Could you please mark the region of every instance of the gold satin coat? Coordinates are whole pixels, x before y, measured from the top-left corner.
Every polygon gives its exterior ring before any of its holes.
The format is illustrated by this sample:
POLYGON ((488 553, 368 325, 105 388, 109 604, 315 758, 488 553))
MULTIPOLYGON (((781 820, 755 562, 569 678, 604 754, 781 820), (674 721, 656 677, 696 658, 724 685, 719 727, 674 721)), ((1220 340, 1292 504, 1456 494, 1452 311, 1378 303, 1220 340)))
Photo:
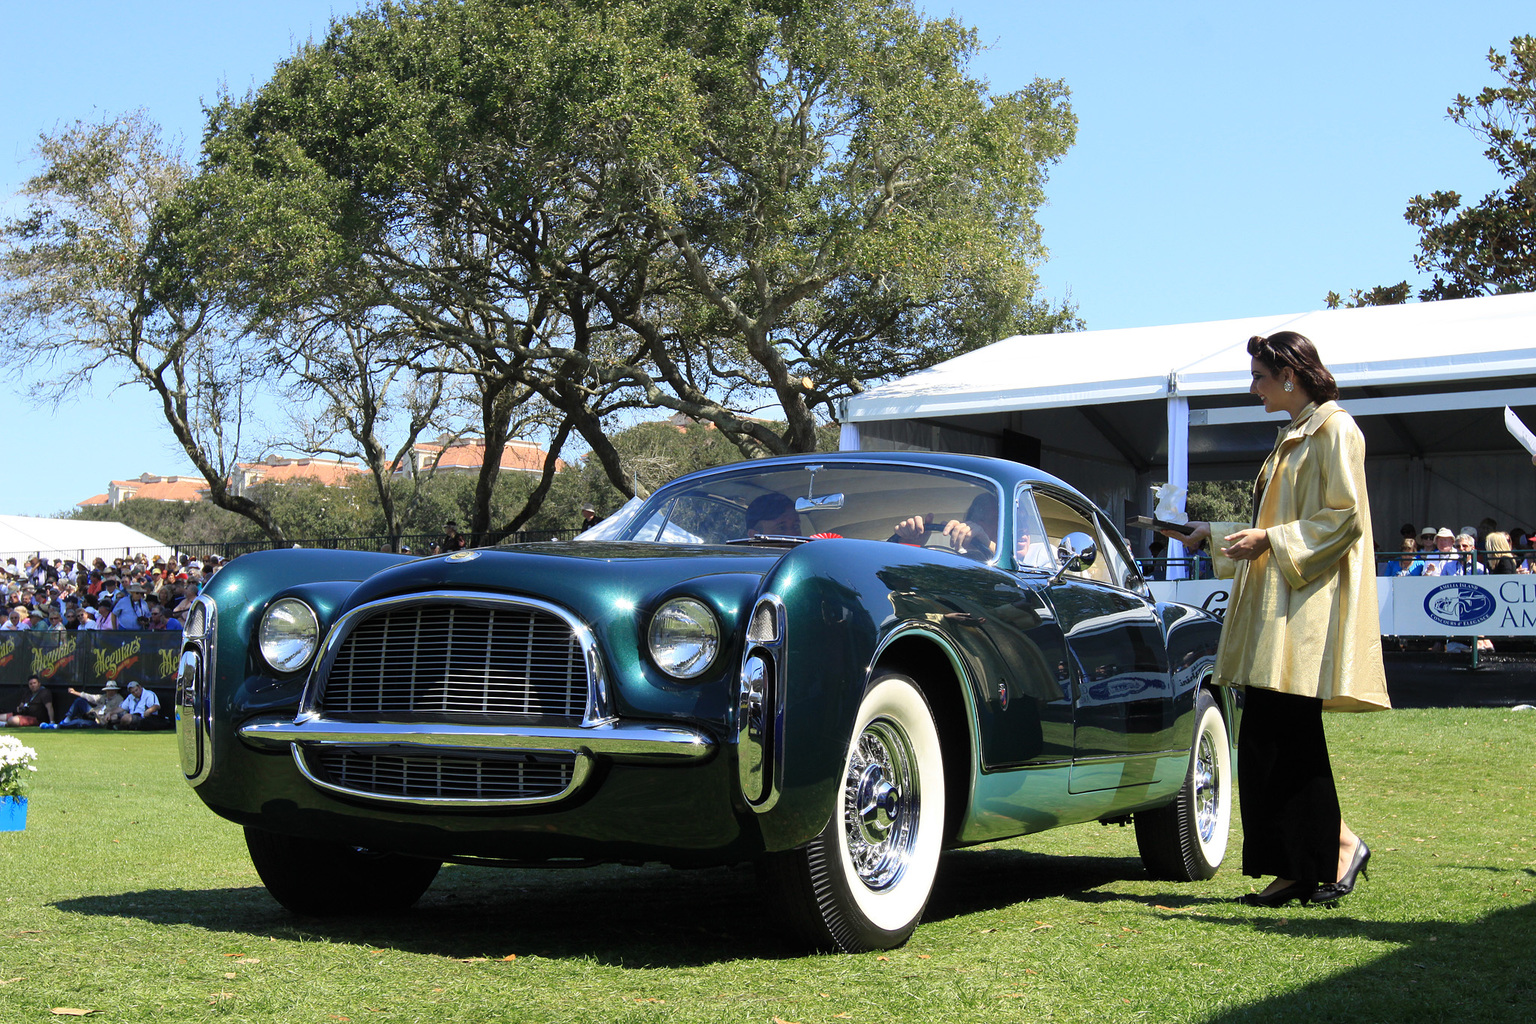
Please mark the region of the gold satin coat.
POLYGON ((1284 429, 1258 477, 1254 527, 1265 529, 1271 549, 1254 560, 1235 562, 1216 551, 1223 537, 1251 526, 1243 523, 1211 523, 1213 559, 1218 576, 1234 577, 1217 653, 1216 678, 1222 685, 1247 685, 1323 699, 1325 711, 1369 711, 1389 708, 1382 658, 1370 512, 1365 484, 1363 436, 1350 415, 1332 402, 1308 406, 1284 429))

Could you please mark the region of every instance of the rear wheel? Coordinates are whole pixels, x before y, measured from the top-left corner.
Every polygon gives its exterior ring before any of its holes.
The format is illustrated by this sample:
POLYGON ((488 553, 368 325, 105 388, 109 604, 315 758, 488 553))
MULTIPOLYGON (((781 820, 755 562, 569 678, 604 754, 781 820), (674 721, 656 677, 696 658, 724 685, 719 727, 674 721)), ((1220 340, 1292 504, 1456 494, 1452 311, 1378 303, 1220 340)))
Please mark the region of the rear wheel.
POLYGON ((772 893, 793 927, 818 948, 851 952, 899 946, 912 934, 932 891, 941 848, 945 809, 944 770, 934 716, 920 690, 909 677, 892 674, 880 678, 867 691, 861 703, 844 760, 843 783, 835 811, 823 831, 804 848, 770 856, 765 866, 772 893))
POLYGON ((1177 881, 1196 881, 1213 877, 1224 857, 1229 834, 1232 800, 1231 750, 1226 726, 1212 693, 1202 688, 1197 695, 1195 740, 1186 777, 1175 801, 1162 808, 1136 813, 1134 819, 1139 850, 1149 874, 1154 878, 1177 881))
POLYGON ((309 916, 336 916, 399 912, 413 905, 429 886, 440 868, 440 862, 388 853, 377 853, 342 844, 299 838, 248 827, 244 831, 251 859, 264 885, 274 898, 293 913, 309 916))

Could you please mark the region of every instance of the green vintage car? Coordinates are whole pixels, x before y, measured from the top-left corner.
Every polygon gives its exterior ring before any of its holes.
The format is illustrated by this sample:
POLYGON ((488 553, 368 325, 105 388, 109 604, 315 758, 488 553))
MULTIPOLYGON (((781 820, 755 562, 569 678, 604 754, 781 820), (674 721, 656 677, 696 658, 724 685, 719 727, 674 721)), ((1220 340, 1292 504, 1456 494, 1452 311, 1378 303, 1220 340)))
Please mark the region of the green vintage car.
POLYGON ((859 950, 902 944, 924 913, 943 850, 1080 822, 1133 820, 1144 864, 1154 876, 1191 881, 1213 875, 1226 849, 1231 801, 1230 700, 1210 680, 1220 622, 1196 608, 1155 601, 1106 516, 1066 483, 1015 462, 931 453, 845 453, 755 461, 684 476, 574 541, 467 550, 429 559, 305 549, 246 555, 217 574, 187 620, 175 707, 184 775, 213 811, 244 826, 252 858, 268 890, 293 912, 322 914, 410 906, 446 861, 521 866, 603 861, 704 865, 758 862, 783 921, 819 948, 859 950))

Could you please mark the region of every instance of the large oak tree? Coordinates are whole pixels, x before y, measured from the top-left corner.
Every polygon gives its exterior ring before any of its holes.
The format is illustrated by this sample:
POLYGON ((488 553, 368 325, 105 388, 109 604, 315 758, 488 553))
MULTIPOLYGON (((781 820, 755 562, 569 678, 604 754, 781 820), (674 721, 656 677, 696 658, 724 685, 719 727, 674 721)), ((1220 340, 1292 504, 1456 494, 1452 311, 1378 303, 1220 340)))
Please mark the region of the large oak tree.
POLYGON ((495 366, 511 392, 538 396, 587 442, 621 491, 632 487, 604 426, 616 411, 641 406, 666 409, 711 423, 749 455, 814 450, 816 419, 868 385, 1019 331, 1047 331, 1074 318, 1035 299, 1033 265, 1045 256, 1036 222, 1048 167, 1070 146, 1076 125, 1061 82, 1038 81, 1017 93, 996 96, 968 70, 978 41, 954 20, 926 20, 904 0, 725 2, 718 0, 428 0, 382 5, 336 23, 323 41, 300 49, 257 94, 214 110, 198 189, 211 239, 244 274, 247 308, 260 312, 304 307, 361 282, 427 350, 457 349, 460 365, 495 366))

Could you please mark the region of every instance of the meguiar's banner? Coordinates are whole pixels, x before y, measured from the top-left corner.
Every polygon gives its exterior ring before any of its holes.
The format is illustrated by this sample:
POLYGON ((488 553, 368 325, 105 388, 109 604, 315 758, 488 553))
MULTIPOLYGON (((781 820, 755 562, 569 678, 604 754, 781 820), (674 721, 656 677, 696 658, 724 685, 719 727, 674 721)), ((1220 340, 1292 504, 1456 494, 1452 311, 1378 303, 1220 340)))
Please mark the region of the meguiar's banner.
POLYGON ((99 690, 111 679, 122 685, 135 680, 154 690, 174 683, 182 636, 179 632, 89 631, 0 631, 0 688, 24 686, 29 675, 37 674, 44 685, 58 692, 70 687, 83 690, 99 690))

